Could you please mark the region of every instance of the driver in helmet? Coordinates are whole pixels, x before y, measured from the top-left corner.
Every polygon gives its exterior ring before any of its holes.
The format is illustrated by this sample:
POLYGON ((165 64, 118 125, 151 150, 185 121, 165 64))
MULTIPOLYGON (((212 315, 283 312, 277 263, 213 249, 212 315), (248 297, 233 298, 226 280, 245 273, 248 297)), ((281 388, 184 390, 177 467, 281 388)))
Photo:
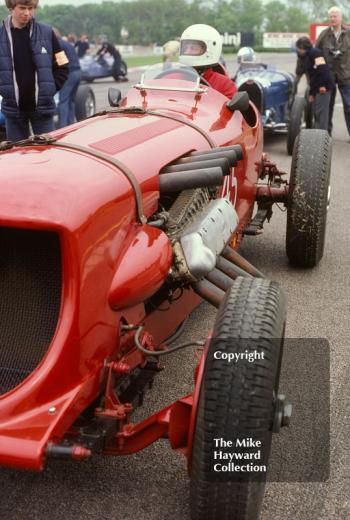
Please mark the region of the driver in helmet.
POLYGON ((242 66, 251 64, 256 63, 256 56, 254 50, 250 47, 243 47, 238 51, 237 56, 237 61, 239 65, 239 66, 244 65, 242 66))
MULTIPOLYGON (((183 33, 180 40, 180 51, 179 60, 182 64, 194 67, 203 78, 209 83, 211 87, 219 91, 230 99, 237 91, 236 84, 222 72, 218 72, 212 68, 219 64, 222 48, 222 39, 217 30, 210 26, 203 24, 196 24, 187 28, 183 33)), ((220 65, 218 69, 224 71, 220 65)))
POLYGON ((271 70, 275 70, 275 67, 270 65, 261 63, 257 63, 257 57, 253 48, 249 47, 243 47, 238 50, 237 57, 238 68, 236 71, 233 79, 236 80, 239 73, 250 69, 259 70, 265 70, 267 69, 271 70))

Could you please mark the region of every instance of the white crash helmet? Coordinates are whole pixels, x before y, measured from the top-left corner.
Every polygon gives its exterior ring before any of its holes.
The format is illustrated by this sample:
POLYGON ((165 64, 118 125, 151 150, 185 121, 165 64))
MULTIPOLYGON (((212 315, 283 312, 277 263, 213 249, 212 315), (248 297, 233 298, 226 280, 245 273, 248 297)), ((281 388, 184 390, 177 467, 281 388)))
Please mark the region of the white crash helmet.
POLYGON ((237 58, 238 64, 245 63, 255 63, 256 61, 256 56, 254 50, 250 47, 243 47, 238 51, 237 56, 237 58))
POLYGON ((188 27, 183 33, 180 40, 180 50, 179 59, 180 63, 193 67, 200 67, 213 65, 219 62, 222 49, 222 38, 218 31, 209 25, 201 24, 196 24, 188 27))

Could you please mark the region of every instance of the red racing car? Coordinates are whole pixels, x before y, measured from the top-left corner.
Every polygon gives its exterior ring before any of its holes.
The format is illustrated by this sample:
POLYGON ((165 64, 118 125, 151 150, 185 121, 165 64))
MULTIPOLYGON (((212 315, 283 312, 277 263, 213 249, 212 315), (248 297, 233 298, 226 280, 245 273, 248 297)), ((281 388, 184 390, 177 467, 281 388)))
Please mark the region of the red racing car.
POLYGON ((295 143, 290 182, 263 151, 263 132, 259 114, 245 92, 238 92, 231 101, 204 83, 194 70, 166 64, 166 69, 154 69, 119 102, 118 92, 110 91, 111 108, 75 125, 17 143, 2 143, 0 156, 1 282, 0 413, 0 465, 39 472, 52 457, 86 459, 93 453, 116 456, 132 454, 161 438, 167 438, 172 448, 186 457, 191 481, 191 515, 194 520, 258 520, 263 498, 272 433, 289 424, 291 410, 278 391, 286 310, 283 292, 237 252, 244 235, 259 235, 275 201, 287 206, 286 252, 292 265, 310 268, 319 262, 323 253, 329 190, 331 143, 326 131, 302 130, 295 143), (161 366, 162 357, 188 345, 178 341, 184 320, 203 299, 219 308, 214 328, 203 340, 192 392, 141 421, 133 421, 133 414, 161 366), (220 455, 231 446, 229 460, 252 459, 258 446, 259 471, 222 463, 220 455))

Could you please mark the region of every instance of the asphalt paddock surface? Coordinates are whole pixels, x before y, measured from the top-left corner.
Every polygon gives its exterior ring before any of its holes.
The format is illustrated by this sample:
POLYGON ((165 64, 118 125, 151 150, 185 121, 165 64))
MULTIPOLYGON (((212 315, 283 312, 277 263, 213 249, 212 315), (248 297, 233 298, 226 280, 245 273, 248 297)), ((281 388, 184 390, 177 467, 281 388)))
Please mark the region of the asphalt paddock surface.
MULTIPOLYGON (((270 224, 266 224, 264 234, 259 237, 246 237, 240 252, 269 278, 279 282, 287 295, 288 309, 286 336, 290 338, 325 338, 329 341, 331 358, 330 387, 331 422, 330 475, 327 482, 309 482, 267 483, 262 520, 344 520, 350 518, 350 437, 349 433, 350 401, 350 322, 349 318, 350 304, 350 230, 349 226, 350 202, 350 143, 346 132, 341 106, 336 105, 334 123, 331 206, 329 210, 325 256, 317 268, 310 270, 295 269, 289 266, 285 253, 286 214, 276 207, 270 224)), ((184 458, 173 453, 165 440, 161 440, 140 453, 124 458, 95 457, 85 462, 51 462, 42 474, 27 473, 4 468, 0 469, 1 494, 0 503, 0 518, 11 520, 75 519, 108 520, 185 520, 189 518, 189 485, 184 458)), ((192 390, 194 354, 191 348, 168 357, 165 370, 158 376, 141 413, 145 416, 192 390)), ((216 310, 204 302, 189 319, 181 341, 202 339, 206 329, 212 328, 216 310)), ((286 154, 285 135, 267 136, 265 148, 282 169, 289 171, 290 159, 286 154)), ((292 369, 296 387, 302 396, 305 387, 305 356, 294 356, 294 367, 283 365, 284 374, 292 369)), ((303 445, 305 437, 301 436, 289 461, 291 473, 303 465, 303 445)), ((100 109, 106 104, 107 87, 117 85, 107 80, 93 84, 100 109)), ((267 55, 267 60, 292 71, 295 60, 292 55, 267 55)), ((317 430, 313 415, 305 414, 305 431, 317 430)), ((287 445, 288 429, 279 434, 276 446, 287 445)), ((283 448, 279 456, 283 465, 283 448)), ((135 80, 137 72, 129 75, 135 80)), ((123 92, 128 85, 122 84, 123 92)))

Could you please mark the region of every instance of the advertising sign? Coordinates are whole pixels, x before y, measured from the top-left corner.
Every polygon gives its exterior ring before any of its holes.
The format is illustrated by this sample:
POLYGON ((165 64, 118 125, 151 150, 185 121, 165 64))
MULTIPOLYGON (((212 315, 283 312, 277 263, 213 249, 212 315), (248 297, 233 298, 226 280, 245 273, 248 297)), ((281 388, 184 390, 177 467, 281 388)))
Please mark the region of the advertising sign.
POLYGON ((303 36, 310 36, 306 33, 279 32, 272 33, 263 33, 263 48, 284 48, 289 49, 294 46, 297 39, 303 36))

